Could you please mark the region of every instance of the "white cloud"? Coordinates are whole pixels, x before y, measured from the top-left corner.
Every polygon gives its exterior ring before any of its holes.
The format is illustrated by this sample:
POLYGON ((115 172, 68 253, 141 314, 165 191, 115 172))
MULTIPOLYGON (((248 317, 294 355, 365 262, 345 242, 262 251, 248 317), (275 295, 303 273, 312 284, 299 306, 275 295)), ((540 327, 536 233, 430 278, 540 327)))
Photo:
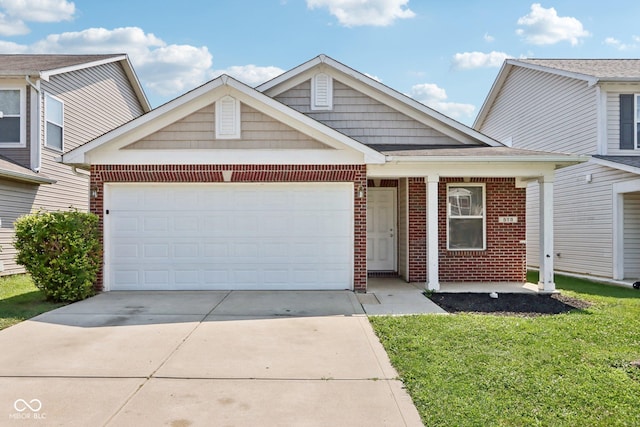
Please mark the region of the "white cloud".
POLYGON ((4 36, 8 36, 23 35, 29 33, 29 28, 25 25, 23 21, 13 19, 4 14, 0 12, 0 35, 4 36))
POLYGON ((511 58, 511 56, 503 52, 491 51, 493 52, 486 53, 474 51, 472 52, 456 53, 452 60, 453 67, 457 69, 469 69, 493 67, 500 67, 506 58, 511 58))
POLYGON ((485 33, 483 37, 485 41, 490 43, 494 41, 495 41, 495 37, 492 36, 487 33, 485 33))
POLYGON ((359 26, 386 26, 390 25, 397 19, 405 19, 414 17, 415 13, 406 6, 409 0, 306 0, 307 6, 310 9, 326 7, 332 15, 336 17, 341 25, 348 27, 359 26))
POLYGON ((610 46, 614 47, 621 51, 631 50, 637 47, 636 43, 640 42, 640 37, 636 36, 633 36, 632 39, 635 43, 624 43, 617 39, 610 37, 605 38, 603 43, 610 46))
POLYGON ((215 70, 213 73, 214 76, 218 76, 222 74, 226 74, 252 87, 254 87, 272 79, 285 72, 286 71, 274 66, 258 66, 251 64, 247 65, 241 66, 232 66, 222 70, 215 70))
POLYGON ((441 88, 435 84, 429 83, 425 83, 412 86, 410 96, 420 102, 446 115, 455 119, 466 118, 471 118, 475 111, 475 106, 471 104, 456 103, 452 102, 447 102, 448 97, 446 93, 445 89, 441 88))
POLYGON ((284 71, 276 67, 260 67, 253 65, 231 67, 225 70, 212 70, 212 54, 206 46, 199 47, 182 44, 169 44, 151 33, 146 33, 138 27, 124 27, 110 30, 103 28, 92 28, 81 31, 52 34, 30 45, 22 45, 0 40, 0 53, 69 53, 84 54, 107 53, 127 53, 145 89, 152 93, 166 97, 177 96, 202 84, 220 74, 226 73, 251 86, 255 86, 280 74, 284 71))
POLYGON ((582 23, 577 19, 573 17, 559 17, 554 7, 547 9, 543 8, 539 3, 532 4, 530 13, 518 19, 517 24, 524 27, 516 30, 516 32, 519 36, 523 37, 526 42, 537 45, 544 45, 555 44, 562 41, 568 41, 573 45, 580 43, 581 39, 590 35, 590 33, 584 29, 582 23))
POLYGON ((0 0, 0 7, 5 11, 7 15, 17 20, 37 22, 54 22, 67 21, 72 19, 75 12, 75 3, 64 0, 0 0))

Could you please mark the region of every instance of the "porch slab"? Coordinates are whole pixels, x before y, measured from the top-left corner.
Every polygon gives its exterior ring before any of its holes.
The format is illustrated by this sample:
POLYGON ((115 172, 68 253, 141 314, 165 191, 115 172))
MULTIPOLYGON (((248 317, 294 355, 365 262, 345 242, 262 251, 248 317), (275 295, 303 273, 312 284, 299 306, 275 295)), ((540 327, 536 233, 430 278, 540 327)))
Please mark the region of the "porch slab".
POLYGON ((359 295, 359 299, 365 311, 368 315, 401 315, 424 314, 447 314, 447 312, 423 295, 424 289, 420 284, 415 284, 407 283, 401 279, 397 278, 370 278, 367 285, 368 293, 363 295, 359 295), (373 298, 369 296, 373 294, 373 298))
POLYGON ((489 293, 493 292, 502 293, 531 293, 535 294, 539 293, 538 285, 527 282, 525 283, 515 282, 441 282, 439 292, 448 293, 489 293))

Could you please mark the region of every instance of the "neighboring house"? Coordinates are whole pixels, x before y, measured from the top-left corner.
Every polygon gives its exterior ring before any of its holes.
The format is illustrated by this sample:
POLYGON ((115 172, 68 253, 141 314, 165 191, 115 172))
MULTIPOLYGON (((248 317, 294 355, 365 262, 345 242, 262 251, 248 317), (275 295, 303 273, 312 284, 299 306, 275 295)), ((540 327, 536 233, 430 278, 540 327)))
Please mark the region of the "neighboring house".
POLYGON ((19 273, 24 271, 15 261, 15 251, 12 245, 14 236, 13 223, 20 216, 39 210, 88 210, 89 193, 89 178, 86 172, 79 172, 56 161, 63 152, 73 149, 150 110, 150 107, 126 55, 0 55, 0 247, 0 275, 19 273))
MULTIPOLYGON (((104 243, 104 271, 97 286, 105 290, 158 289, 347 289, 365 292, 368 275, 394 275, 438 290, 441 282, 525 282, 525 187, 528 180, 538 179, 550 195, 555 168, 581 161, 580 157, 511 149, 328 57, 321 55, 254 89, 224 75, 62 156, 63 163, 91 171, 91 210, 102 218, 104 243)), ((543 268, 543 290, 554 290, 553 270, 543 268)), ((542 218, 551 225, 550 210, 542 218)))
MULTIPOLYGON (((640 279, 640 60, 588 59, 584 60, 524 59, 505 62, 474 124, 474 128, 514 147, 554 152, 593 155, 589 162, 562 169, 556 173, 554 208, 555 212, 555 249, 552 255, 557 270, 578 274, 630 281, 640 279)), ((529 189, 528 230, 528 263, 533 266, 539 265, 540 253, 535 236, 540 232, 537 226, 538 209, 536 185, 529 189)))

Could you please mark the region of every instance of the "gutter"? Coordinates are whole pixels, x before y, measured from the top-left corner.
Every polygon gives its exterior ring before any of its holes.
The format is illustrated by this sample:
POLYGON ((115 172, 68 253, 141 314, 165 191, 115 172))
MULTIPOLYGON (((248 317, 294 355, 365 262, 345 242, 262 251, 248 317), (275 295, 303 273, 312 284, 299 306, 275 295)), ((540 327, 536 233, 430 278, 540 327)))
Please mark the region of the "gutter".
POLYGON ((3 177, 16 180, 38 184, 53 184, 57 182, 56 180, 39 176, 34 176, 17 172, 10 171, 4 170, 0 170, 0 177, 3 177))

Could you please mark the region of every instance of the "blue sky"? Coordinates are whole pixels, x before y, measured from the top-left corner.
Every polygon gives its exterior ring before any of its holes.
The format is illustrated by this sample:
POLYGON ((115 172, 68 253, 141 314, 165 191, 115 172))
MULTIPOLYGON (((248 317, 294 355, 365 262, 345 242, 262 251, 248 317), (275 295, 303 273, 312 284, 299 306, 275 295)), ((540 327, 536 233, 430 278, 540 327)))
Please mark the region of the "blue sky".
POLYGON ((568 58, 640 58, 640 2, 633 0, 592 1, 556 0, 545 2, 510 0, 465 1, 383 0, 189 0, 178 1, 105 0, 0 0, 0 53, 128 53, 153 107, 157 106, 207 81, 224 72, 254 86, 323 53, 466 124, 472 123, 505 57, 568 58))

